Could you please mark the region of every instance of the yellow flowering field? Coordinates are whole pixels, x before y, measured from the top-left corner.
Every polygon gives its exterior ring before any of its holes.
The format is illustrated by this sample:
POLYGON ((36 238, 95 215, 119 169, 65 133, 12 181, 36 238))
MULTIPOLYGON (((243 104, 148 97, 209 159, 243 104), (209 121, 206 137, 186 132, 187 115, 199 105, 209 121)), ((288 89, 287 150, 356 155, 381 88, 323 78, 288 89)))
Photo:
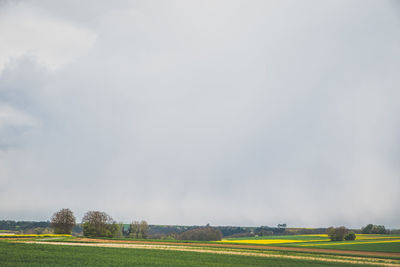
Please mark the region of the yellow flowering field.
POLYGON ((276 244, 289 243, 302 242, 306 242, 302 240, 301 240, 279 239, 255 239, 251 240, 223 240, 219 242, 228 243, 238 243, 255 244, 276 244))
POLYGON ((327 234, 312 234, 310 235, 300 235, 284 236, 258 237, 250 239, 240 239, 242 238, 234 239, 225 239, 219 242, 228 243, 255 244, 269 245, 280 244, 285 244, 299 246, 317 246, 324 245, 322 246, 331 245, 348 245, 352 244, 387 243, 400 242, 400 236, 377 235, 361 234, 356 234, 356 241, 331 242, 327 234))
POLYGON ((7 234, 3 234, 5 235, 0 234, 0 238, 26 238, 43 237, 71 237, 71 235, 63 234, 11 234, 13 235, 7 234))

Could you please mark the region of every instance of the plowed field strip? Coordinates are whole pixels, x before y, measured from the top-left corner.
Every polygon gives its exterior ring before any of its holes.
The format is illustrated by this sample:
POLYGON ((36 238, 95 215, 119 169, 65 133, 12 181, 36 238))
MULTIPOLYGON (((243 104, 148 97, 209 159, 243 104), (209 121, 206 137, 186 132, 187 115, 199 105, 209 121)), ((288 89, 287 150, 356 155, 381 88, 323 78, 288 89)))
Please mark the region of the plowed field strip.
POLYGON ((400 258, 400 253, 388 252, 357 251, 353 250, 346 250, 326 249, 320 248, 298 247, 283 247, 277 246, 255 245, 236 244, 200 243, 189 243, 167 242, 145 241, 138 241, 116 240, 95 239, 87 238, 78 238, 74 241, 83 242, 108 243, 116 243, 139 244, 162 245, 204 246, 214 247, 237 248, 242 248, 259 249, 272 250, 283 251, 300 252, 323 253, 334 254, 367 256, 376 257, 383 257, 400 258))
POLYGON ((221 250, 202 249, 204 248, 196 248, 192 246, 152 244, 140 244, 114 243, 90 243, 68 242, 49 242, 27 241, 23 241, 22 243, 42 244, 53 245, 83 246, 103 247, 122 248, 131 248, 150 249, 165 250, 184 251, 204 253, 208 253, 232 255, 253 256, 269 258, 280 258, 300 260, 343 263, 358 264, 366 264, 378 266, 383 266, 400 267, 400 263, 396 261, 380 259, 380 263, 376 261, 379 259, 369 258, 361 258, 353 257, 355 258, 347 257, 346 259, 342 257, 330 258, 314 256, 285 255, 269 253, 259 253, 244 251, 234 251, 219 249, 221 250))

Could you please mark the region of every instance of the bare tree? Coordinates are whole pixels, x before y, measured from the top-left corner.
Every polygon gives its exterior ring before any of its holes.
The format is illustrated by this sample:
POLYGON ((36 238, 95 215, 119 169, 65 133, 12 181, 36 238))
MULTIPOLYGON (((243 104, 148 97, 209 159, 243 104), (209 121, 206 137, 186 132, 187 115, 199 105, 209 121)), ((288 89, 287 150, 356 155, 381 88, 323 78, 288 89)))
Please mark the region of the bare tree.
POLYGON ((51 226, 54 230, 54 233, 59 234, 70 234, 72 233, 72 229, 75 225, 76 223, 76 219, 73 213, 70 209, 61 209, 61 210, 53 214, 52 218, 51 219, 51 226))

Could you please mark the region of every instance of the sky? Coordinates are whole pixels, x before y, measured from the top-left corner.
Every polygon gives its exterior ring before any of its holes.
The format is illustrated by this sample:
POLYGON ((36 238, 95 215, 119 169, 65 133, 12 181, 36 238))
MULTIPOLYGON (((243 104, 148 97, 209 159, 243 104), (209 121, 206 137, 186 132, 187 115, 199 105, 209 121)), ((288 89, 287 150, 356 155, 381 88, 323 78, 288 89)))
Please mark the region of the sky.
POLYGON ((103 1, 1 0, 0 5, 0 219, 29 220, 49 220, 52 214, 62 208, 71 208, 79 222, 86 211, 93 210, 105 211, 117 221, 126 222, 143 219, 153 224, 272 226, 285 222, 289 227, 322 227, 335 226, 360 227, 370 223, 400 229, 400 5, 398 1, 355 0, 351 1, 255 1, 218 0, 200 1, 103 1))

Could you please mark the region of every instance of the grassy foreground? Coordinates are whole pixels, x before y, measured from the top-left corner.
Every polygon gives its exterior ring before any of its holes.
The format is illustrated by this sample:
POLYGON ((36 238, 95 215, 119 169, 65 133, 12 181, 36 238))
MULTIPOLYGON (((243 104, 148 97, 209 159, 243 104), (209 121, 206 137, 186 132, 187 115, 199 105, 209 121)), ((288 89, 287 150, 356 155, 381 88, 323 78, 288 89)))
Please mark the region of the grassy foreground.
POLYGON ((59 246, 39 244, 27 244, 4 242, 0 242, 0 260, 1 266, 283 266, 359 266, 361 265, 327 262, 318 262, 314 261, 256 257, 235 255, 222 255, 206 253, 187 252, 121 248, 86 247, 64 246, 59 246))

